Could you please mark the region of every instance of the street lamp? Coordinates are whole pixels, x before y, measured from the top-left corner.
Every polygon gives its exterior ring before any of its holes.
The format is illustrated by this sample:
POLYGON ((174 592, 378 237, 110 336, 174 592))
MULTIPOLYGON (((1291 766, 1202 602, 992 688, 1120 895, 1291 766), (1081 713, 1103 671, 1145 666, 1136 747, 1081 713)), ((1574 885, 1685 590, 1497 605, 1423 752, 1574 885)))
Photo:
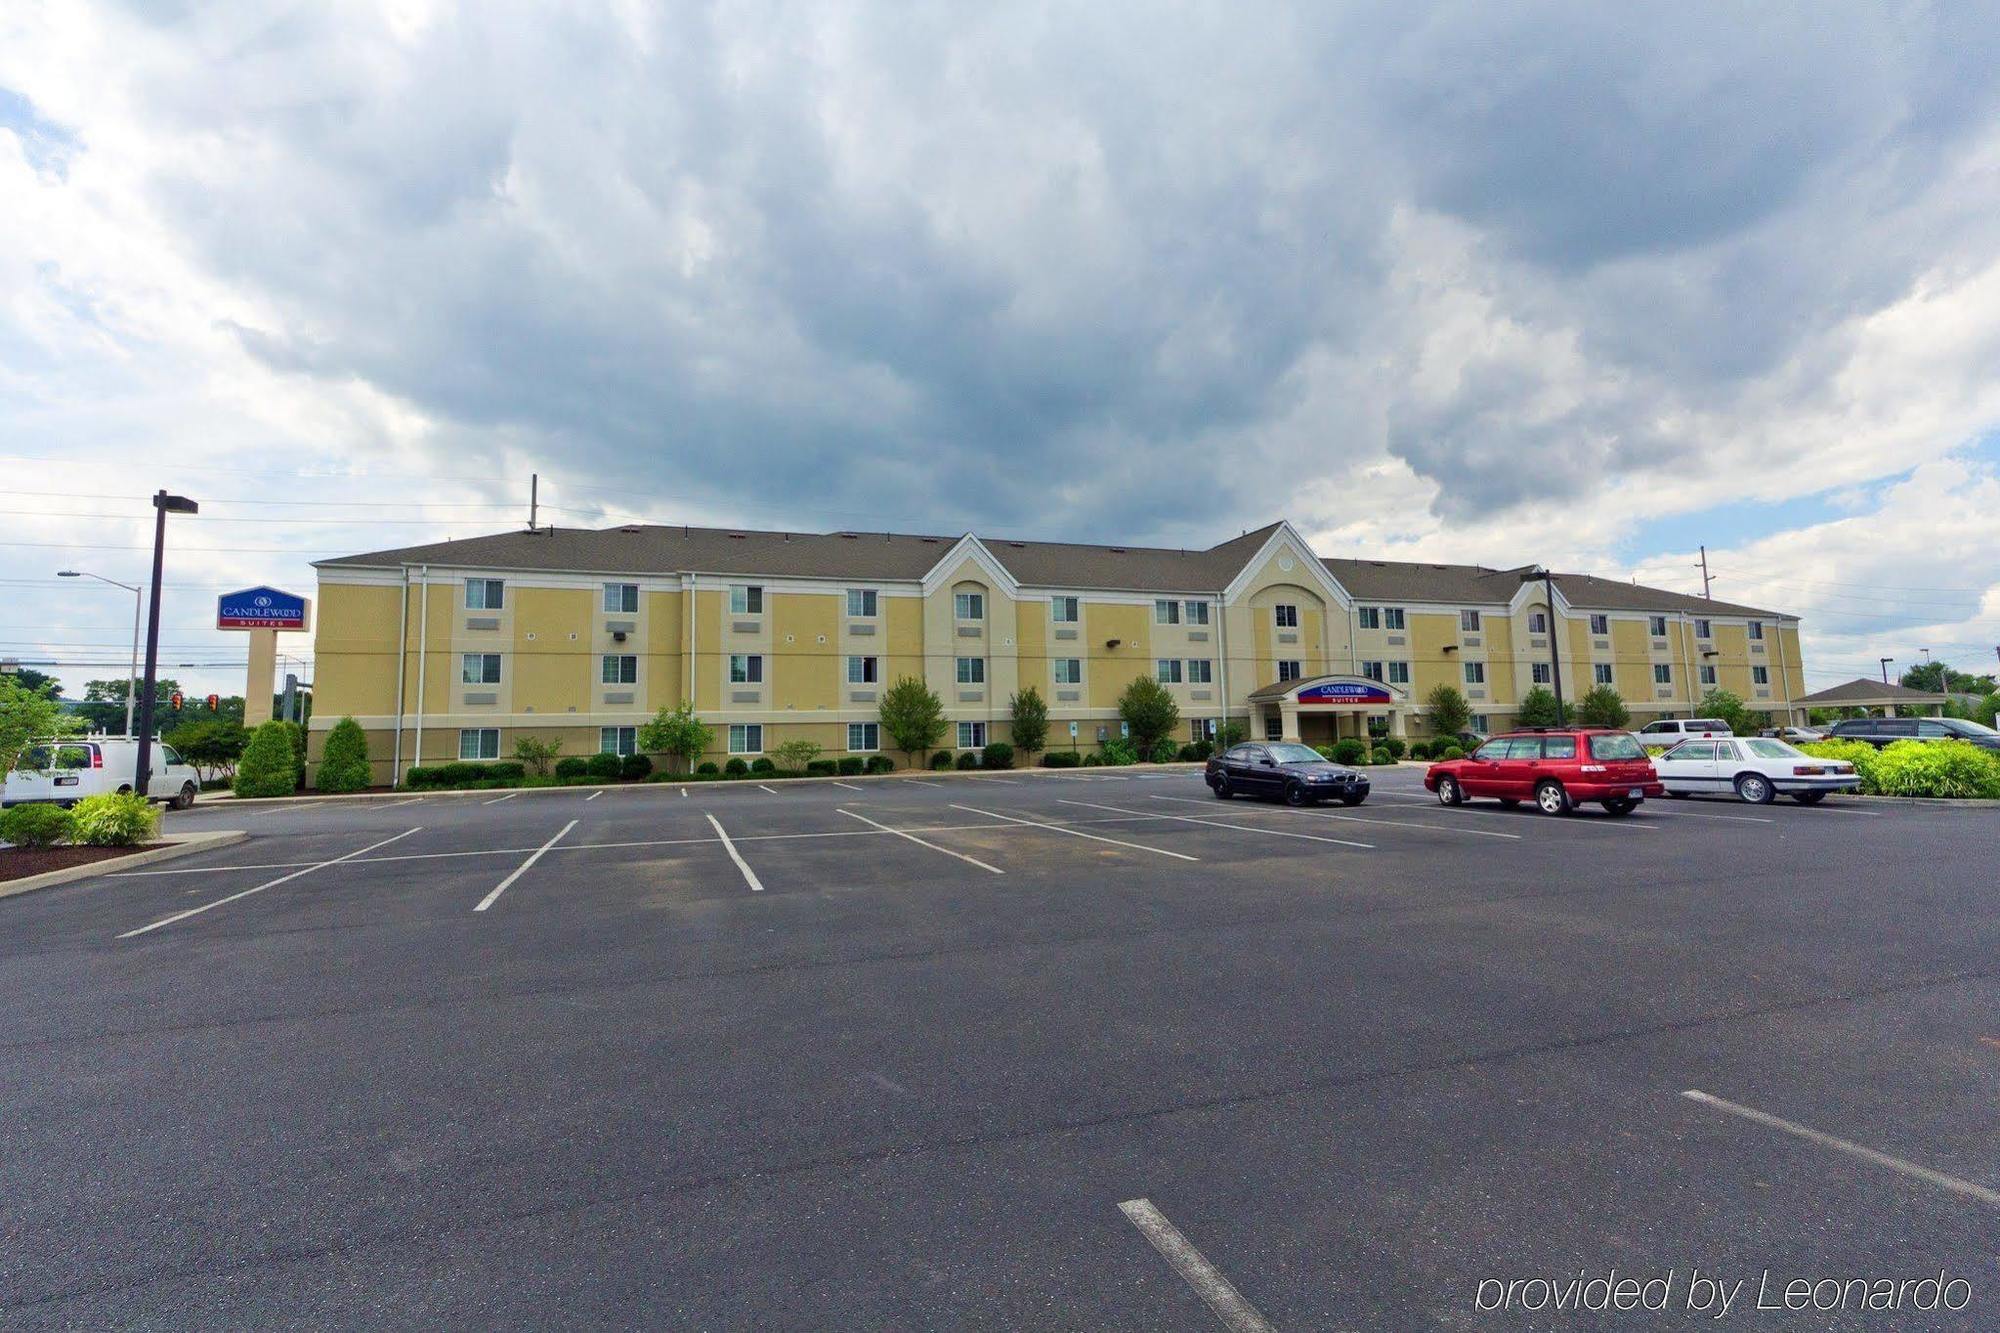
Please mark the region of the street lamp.
POLYGON ((1888 666, 1895 660, 1891 657, 1884 657, 1879 659, 1882 670, 1882 678, 1885 685, 1889 684, 1888 675, 1888 666))
POLYGON ((140 706, 136 767, 133 786, 136 794, 143 799, 148 795, 155 702, 161 593, 166 519, 169 513, 198 514, 198 504, 185 497, 172 495, 162 489, 151 498, 156 515, 143 685, 143 700, 140 706))
POLYGON ((1566 723, 1558 644, 1560 627, 1555 612, 1555 597, 1552 572, 1545 568, 1539 570, 1523 572, 1518 576, 1522 584, 1541 582, 1544 588, 1548 620, 1548 633, 1552 680, 1557 709, 1558 726, 1566 723))
POLYGON ((125 734, 128 739, 133 736, 133 715, 139 683, 139 641, 141 608, 144 590, 138 586, 124 584, 87 571, 63 570, 58 572, 58 578, 71 578, 88 577, 133 592, 135 600, 131 662, 126 705, 125 734))

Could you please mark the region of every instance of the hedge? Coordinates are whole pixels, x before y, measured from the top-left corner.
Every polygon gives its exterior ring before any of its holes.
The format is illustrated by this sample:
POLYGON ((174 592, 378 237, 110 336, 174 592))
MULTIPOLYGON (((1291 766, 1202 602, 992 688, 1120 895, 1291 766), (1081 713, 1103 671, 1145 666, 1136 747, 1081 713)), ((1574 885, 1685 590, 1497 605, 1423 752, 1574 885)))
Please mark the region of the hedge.
POLYGON ((895 766, 893 760, 886 755, 880 754, 869 755, 865 766, 866 772, 873 774, 887 773, 893 771, 895 766))
POLYGON ((501 784, 520 783, 525 778, 525 765, 517 761, 480 762, 454 761, 442 765, 413 766, 405 772, 405 786, 412 788, 441 789, 457 788, 478 784, 501 784))
POLYGON ((1081 757, 1077 752, 1071 751, 1044 752, 1040 765, 1046 768, 1072 768, 1080 765, 1081 757))
POLYGON ((558 760, 554 767, 554 777, 566 781, 587 776, 589 772, 588 760, 581 756, 567 756, 558 760))
POLYGON ((840 757, 837 764, 837 771, 842 776, 853 776, 863 774, 866 769, 867 761, 864 757, 857 755, 840 757))
POLYGON ((949 750, 941 750, 933 754, 928 764, 931 770, 945 770, 951 767, 953 760, 953 753, 949 750))
POLYGON ((1004 770, 1013 768, 1014 748, 1010 743, 1002 741, 994 741, 985 746, 980 756, 979 766, 984 769, 995 769, 1004 770))
POLYGON ((71 840, 80 845, 95 846, 129 846, 148 840, 158 832, 161 816, 160 809, 144 798, 132 793, 106 793, 85 798, 77 803, 70 812, 72 819, 71 840))
POLYGON ((970 750, 959 753, 954 766, 961 771, 973 770, 980 766, 980 755, 970 750))
POLYGON ((352 716, 341 717, 328 735, 324 745, 322 759, 315 773, 315 784, 318 790, 330 793, 344 793, 362 790, 370 786, 372 775, 368 759, 366 734, 352 716))
POLYGON ((1866 794, 1949 799, 2000 798, 2000 755, 1960 741, 1900 741, 1880 750, 1863 742, 1833 740, 1807 744, 1798 748, 1817 757, 1853 763, 1862 781, 1859 789, 1866 794))
POLYGON ((647 779, 652 773, 654 765, 648 756, 640 754, 622 756, 619 777, 624 780, 635 781, 647 779))
POLYGON ((268 721, 255 729, 238 765, 233 784, 235 795, 244 798, 290 797, 297 789, 295 757, 290 736, 283 721, 268 721))
POLYGON ((70 840, 75 832, 72 812, 52 803, 37 802, 19 805, 0 813, 0 839, 22 848, 39 849, 70 840))

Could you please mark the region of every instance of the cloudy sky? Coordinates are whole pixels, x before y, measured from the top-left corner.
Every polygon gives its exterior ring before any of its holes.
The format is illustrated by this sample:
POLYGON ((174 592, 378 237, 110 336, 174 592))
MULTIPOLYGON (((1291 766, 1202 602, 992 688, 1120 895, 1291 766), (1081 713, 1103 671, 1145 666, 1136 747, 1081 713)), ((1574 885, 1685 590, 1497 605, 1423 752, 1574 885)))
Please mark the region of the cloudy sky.
MULTIPOLYGON (((1717 596, 1801 613, 1815 686, 1932 652, 1990 670, 2000 625, 2000 16, 1986 3, 1753 6, 1076 4, 932 5, 365 3, 13 0, 0 27, 0 655, 123 661, 130 597, 51 576, 66 566, 140 582, 154 487, 200 499, 200 518, 175 522, 163 619, 168 663, 240 656, 240 639, 207 631, 216 591, 261 581, 311 592, 310 559, 519 524, 533 472, 555 523, 650 520, 1205 544, 1287 515, 1326 552, 1580 567, 1696 591, 1696 546, 1707 543, 1717 596)), ((177 669, 197 689, 240 690, 240 669, 177 669)))

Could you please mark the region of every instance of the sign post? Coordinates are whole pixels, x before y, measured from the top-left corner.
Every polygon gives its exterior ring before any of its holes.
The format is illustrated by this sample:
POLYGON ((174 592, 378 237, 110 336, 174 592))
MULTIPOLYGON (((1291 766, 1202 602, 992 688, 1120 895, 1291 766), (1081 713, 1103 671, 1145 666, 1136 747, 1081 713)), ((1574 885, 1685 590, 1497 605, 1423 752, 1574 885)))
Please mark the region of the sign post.
POLYGON ((277 634, 283 632, 305 632, 309 629, 311 601, 264 585, 225 594, 219 598, 216 627, 222 630, 241 630, 249 633, 244 726, 251 729, 272 718, 272 696, 277 657, 277 634))

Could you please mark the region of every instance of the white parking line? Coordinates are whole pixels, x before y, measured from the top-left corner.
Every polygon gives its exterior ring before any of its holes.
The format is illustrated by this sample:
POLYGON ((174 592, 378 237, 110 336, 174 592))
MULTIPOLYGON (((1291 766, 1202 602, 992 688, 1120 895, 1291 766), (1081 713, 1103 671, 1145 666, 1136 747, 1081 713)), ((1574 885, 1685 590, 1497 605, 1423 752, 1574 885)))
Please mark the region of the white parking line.
POLYGON ((1116 813, 1168 820, 1254 833, 1265 836, 1294 838, 1372 850, 1375 845, 1361 842, 1267 827, 1249 826, 1203 817, 1158 813, 1149 815, 1145 812, 1087 802, 1070 801, 1058 798, 1062 804, 1112 811, 1116 813))
POLYGON ((903 780, 912 784, 927 787, 934 787, 942 785, 936 781, 914 778, 908 778, 903 780))
POLYGON ((872 826, 884 832, 891 833, 932 850, 940 852, 997 875, 1006 873, 999 868, 972 857, 927 841, 903 830, 891 827, 847 809, 841 807, 838 812, 872 826))
POLYGON ((1725 815, 1684 809, 1673 806, 1656 805, 1649 801, 1648 806, 1649 814, 1673 818, 1701 818, 1741 822, 1772 824, 1777 823, 1775 819, 1764 817, 1725 815))
POLYGON ((521 793, 516 791, 502 796, 481 802, 484 804, 491 804, 500 803, 514 798, 521 793))
POLYGON ((392 809, 414 804, 422 803, 425 798, 421 797, 416 797, 398 801, 376 808, 383 809, 392 809))
POLYGON ((763 784, 757 784, 759 790, 774 795, 779 794, 772 788, 763 784))
POLYGON ((2000 1207, 2000 1192, 1866 1147, 1694 1089, 1681 1093, 1684 1098, 1850 1155, 1991 1206, 2000 1207))
POLYGON ((765 888, 753 869, 749 866, 714 815, 710 813, 705 816, 713 827, 731 859, 742 874, 751 890, 761 892, 765 888))
POLYGON ((422 830, 419 826, 339 857, 315 863, 259 885, 200 906, 177 913, 145 926, 117 935, 118 940, 142 935, 271 888, 320 869, 359 857, 371 851, 422 830))
POLYGON ((473 908, 474 912, 484 912, 515 882, 551 848, 573 829, 579 821, 572 819, 555 835, 535 851, 473 908))
POLYGON ((1274 1328, 1200 1251, 1146 1198, 1119 1203, 1120 1210, 1191 1287, 1231 1333, 1274 1333, 1274 1328))
POLYGON ((1043 829, 1075 837, 1151 853, 1185 861, 1198 861, 1199 857, 1170 850, 1102 836, 1062 826, 953 803, 951 807, 1021 825, 1043 829))
POLYGON ((1000 783, 1008 785, 1018 785, 1018 779, 1006 779, 988 776, 975 776, 968 779, 985 783, 984 782, 1000 783))
MULTIPOLYGON (((1326 811, 1293 809, 1291 813, 1330 819, 1393 827, 1423 829, 1459 834, 1521 841, 1522 835, 1486 830, 1363 817, 1326 811)), ((1212 801, 1205 802, 1195 798, 1183 798, 1153 794, 1149 799, 1212 806, 1212 801)))
POLYGON ((835 780, 830 784, 854 791, 862 791, 866 789, 856 785, 835 780))
POLYGON ((605 793, 601 789, 594 792, 586 798, 586 802, 594 800, 605 793))

